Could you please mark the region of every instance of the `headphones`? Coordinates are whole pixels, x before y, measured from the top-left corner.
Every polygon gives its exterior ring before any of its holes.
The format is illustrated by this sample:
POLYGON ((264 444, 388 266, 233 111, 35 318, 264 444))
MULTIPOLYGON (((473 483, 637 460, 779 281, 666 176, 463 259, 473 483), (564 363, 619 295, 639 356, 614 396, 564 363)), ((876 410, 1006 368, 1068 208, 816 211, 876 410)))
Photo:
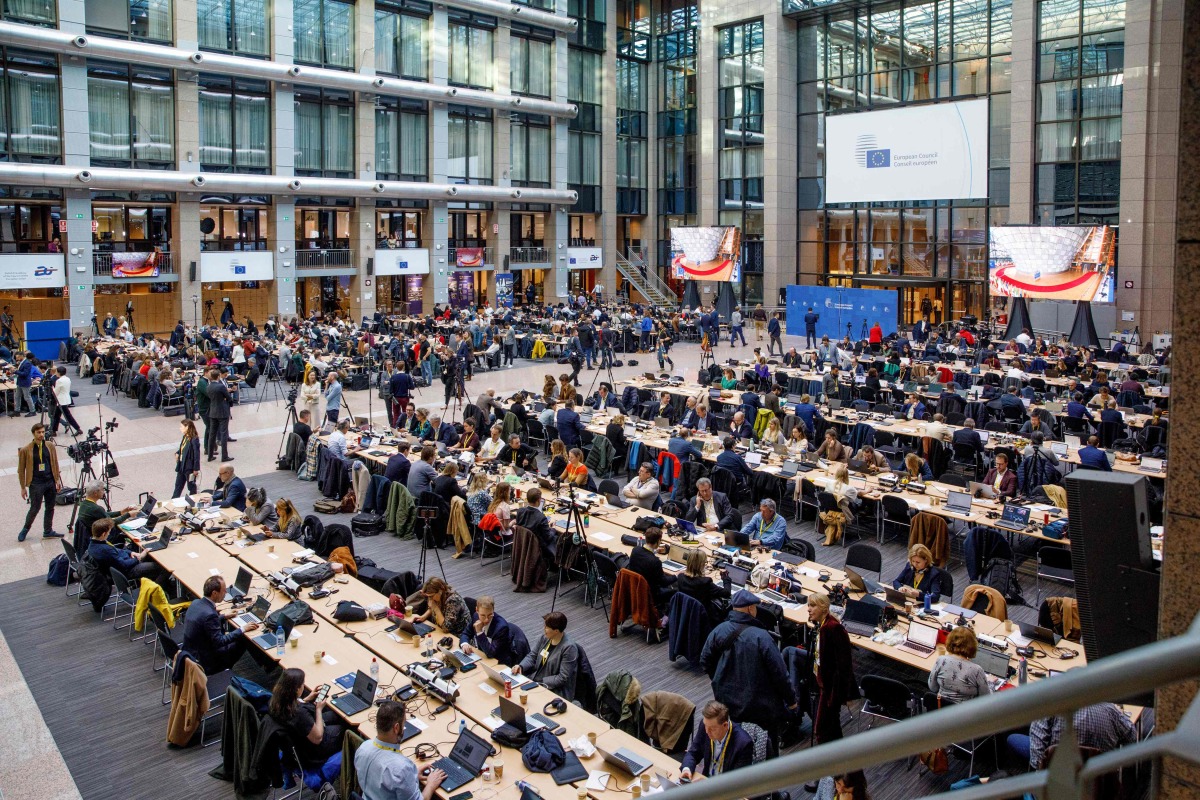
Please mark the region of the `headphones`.
POLYGON ((555 698, 548 702, 544 707, 542 713, 548 716, 556 716, 565 713, 567 709, 566 701, 560 698, 555 698))

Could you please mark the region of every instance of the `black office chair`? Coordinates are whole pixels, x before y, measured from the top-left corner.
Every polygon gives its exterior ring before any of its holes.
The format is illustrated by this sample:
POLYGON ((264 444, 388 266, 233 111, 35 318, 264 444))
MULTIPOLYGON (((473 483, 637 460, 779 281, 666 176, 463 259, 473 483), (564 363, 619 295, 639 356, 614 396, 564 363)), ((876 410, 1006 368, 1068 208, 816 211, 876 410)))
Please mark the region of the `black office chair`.
POLYGON ((1041 595, 1040 581, 1044 578, 1073 586, 1075 582, 1070 548, 1052 545, 1046 545, 1038 549, 1036 556, 1035 593, 1040 601, 1041 595))
POLYGON ((911 525, 911 513, 907 502, 900 497, 892 494, 884 494, 881 499, 882 505, 881 536, 886 541, 889 527, 899 530, 903 541, 907 541, 911 525))
MULTIPOLYGON (((596 569, 596 589, 597 595, 589 604, 593 609, 596 602, 600 600, 602 590, 610 595, 615 584, 621 567, 611 555, 593 547, 592 556, 596 569)), ((585 586, 585 603, 587 601, 585 586)))
POLYGON ((856 543, 847 549, 845 565, 854 569, 861 574, 866 571, 872 571, 876 573, 876 579, 882 582, 882 554, 876 547, 861 543, 856 543))
MULTIPOLYGON (((871 717, 893 721, 900 721, 911 717, 915 714, 916 697, 910 688, 898 680, 876 675, 865 675, 860 682, 860 687, 864 700, 860 712, 871 717)), ((868 723, 867 730, 873 725, 873 720, 868 723)))
POLYGON ((940 596, 947 602, 952 603, 955 591, 954 586, 954 579, 952 574, 948 568, 941 571, 942 576, 941 583, 941 591, 940 596))
POLYGON ((611 494, 616 495, 620 493, 621 489, 620 485, 615 479, 605 479, 600 481, 598 489, 599 493, 605 495, 611 494))
POLYGON ((797 507, 796 522, 803 522, 803 512, 805 508, 811 508, 813 511, 813 518, 816 519, 816 513, 819 509, 819 504, 817 498, 817 492, 815 484, 807 478, 801 477, 800 479, 801 495, 800 502, 797 507))

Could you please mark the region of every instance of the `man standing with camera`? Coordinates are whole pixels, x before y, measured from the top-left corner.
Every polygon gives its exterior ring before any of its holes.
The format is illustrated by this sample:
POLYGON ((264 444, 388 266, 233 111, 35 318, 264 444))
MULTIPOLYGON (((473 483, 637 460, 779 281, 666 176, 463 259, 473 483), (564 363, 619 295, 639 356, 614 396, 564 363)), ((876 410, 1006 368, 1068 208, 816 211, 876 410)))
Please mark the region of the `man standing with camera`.
POLYGON ((62 487, 55 447, 46 442, 46 426, 39 422, 32 426, 32 441, 18 451, 18 473, 22 498, 31 504, 23 526, 18 535, 18 541, 23 542, 44 503, 43 538, 60 538, 64 535, 52 530, 56 494, 62 487))

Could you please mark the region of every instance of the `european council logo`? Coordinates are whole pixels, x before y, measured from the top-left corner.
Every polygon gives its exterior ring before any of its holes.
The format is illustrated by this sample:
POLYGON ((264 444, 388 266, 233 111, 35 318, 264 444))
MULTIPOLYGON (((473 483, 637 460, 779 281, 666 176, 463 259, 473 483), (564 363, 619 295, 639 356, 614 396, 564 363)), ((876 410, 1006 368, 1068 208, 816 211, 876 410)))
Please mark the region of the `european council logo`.
POLYGON ((866 166, 868 169, 873 168, 885 168, 890 167, 890 149, 873 149, 866 152, 866 166))

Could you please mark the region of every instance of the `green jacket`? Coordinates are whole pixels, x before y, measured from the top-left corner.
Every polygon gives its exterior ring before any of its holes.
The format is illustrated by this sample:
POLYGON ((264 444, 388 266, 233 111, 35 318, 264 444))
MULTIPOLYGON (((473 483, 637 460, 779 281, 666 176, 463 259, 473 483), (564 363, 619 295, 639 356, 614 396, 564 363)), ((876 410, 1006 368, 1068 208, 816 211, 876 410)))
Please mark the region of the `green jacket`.
POLYGON ((197 413, 203 417, 207 417, 210 409, 210 401, 207 392, 208 383, 207 378, 202 376, 197 381, 194 388, 194 395, 197 413))
POLYGON ((390 487, 387 506, 385 514, 385 529, 402 538, 410 538, 415 520, 415 502, 405 485, 398 481, 394 481, 390 487))
POLYGON ((585 461, 585 465, 596 480, 609 477, 612 470, 613 460, 616 454, 612 443, 604 436, 596 435, 592 441, 592 446, 585 461))

